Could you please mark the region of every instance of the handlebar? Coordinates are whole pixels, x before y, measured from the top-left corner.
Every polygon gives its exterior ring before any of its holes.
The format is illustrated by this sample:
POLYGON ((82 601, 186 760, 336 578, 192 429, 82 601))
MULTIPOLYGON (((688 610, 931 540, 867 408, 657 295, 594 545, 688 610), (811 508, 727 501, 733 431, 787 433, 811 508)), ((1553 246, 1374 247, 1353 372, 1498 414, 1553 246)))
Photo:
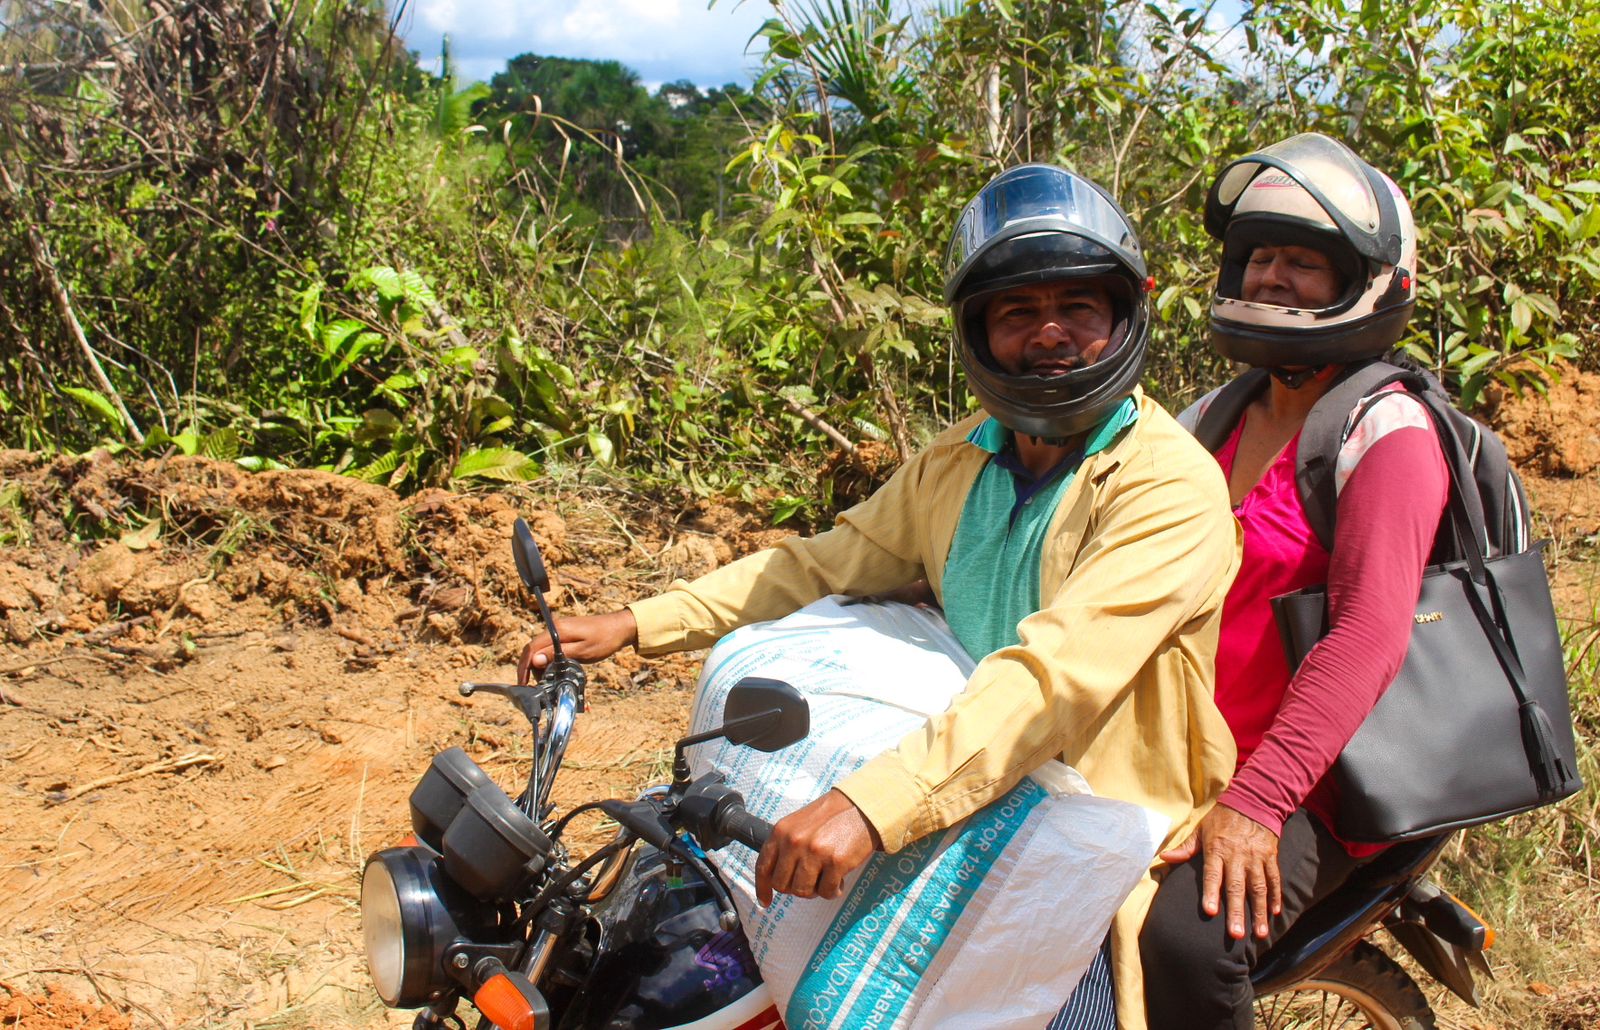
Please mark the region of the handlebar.
POLYGON ((675 823, 690 832, 706 850, 716 850, 735 840, 759 852, 771 834, 773 825, 747 811, 742 795, 727 784, 719 773, 710 772, 683 786, 680 793, 676 787, 672 812, 675 823))
POLYGON ((772 824, 750 813, 739 800, 718 810, 714 818, 714 828, 720 835, 743 844, 757 853, 763 848, 773 830, 772 824))

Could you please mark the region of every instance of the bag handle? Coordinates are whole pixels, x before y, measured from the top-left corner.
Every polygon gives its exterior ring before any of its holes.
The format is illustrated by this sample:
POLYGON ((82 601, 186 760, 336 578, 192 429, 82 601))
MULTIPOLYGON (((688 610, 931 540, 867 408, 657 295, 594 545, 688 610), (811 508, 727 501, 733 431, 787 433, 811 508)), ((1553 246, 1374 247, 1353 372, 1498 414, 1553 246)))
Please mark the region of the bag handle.
MULTIPOLYGON (((1477 490, 1465 444, 1460 438, 1431 377, 1408 369, 1400 369, 1384 380, 1384 384, 1397 382, 1406 388, 1407 393, 1420 403, 1430 417, 1450 479, 1447 508, 1450 526, 1456 542, 1456 553, 1466 561, 1473 581, 1480 585, 1488 585, 1485 518, 1482 499, 1477 490)), ((1353 421, 1352 430, 1381 395, 1368 398, 1353 421)))
POLYGON ((1553 801, 1561 796, 1563 787, 1572 777, 1572 772, 1555 746, 1553 729, 1540 703, 1528 695, 1525 672, 1501 625, 1504 615, 1503 599, 1490 574, 1487 585, 1493 592, 1500 618, 1489 611, 1478 583, 1468 583, 1466 593, 1469 602, 1506 675, 1517 700, 1523 746, 1541 801, 1553 801))
POLYGON ((1430 392, 1416 391, 1416 395, 1433 420, 1450 476, 1448 503, 1458 551, 1466 561, 1470 580, 1465 591, 1468 601, 1506 676, 1517 701, 1523 746, 1541 801, 1555 800, 1573 774, 1555 746, 1553 729, 1540 703, 1528 694, 1526 673, 1513 647, 1506 624, 1504 598, 1486 564, 1483 505, 1470 472, 1463 445, 1447 415, 1440 408, 1444 401, 1430 392), (1494 611, 1485 600, 1486 592, 1494 599, 1494 611))

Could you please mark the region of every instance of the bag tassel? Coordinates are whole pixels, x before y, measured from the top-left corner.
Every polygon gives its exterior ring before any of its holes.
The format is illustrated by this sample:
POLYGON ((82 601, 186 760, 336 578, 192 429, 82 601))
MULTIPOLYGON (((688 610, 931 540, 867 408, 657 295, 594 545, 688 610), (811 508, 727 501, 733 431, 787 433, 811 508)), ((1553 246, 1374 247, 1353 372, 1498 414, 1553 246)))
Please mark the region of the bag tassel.
POLYGON ((1519 711, 1523 744, 1541 798, 1547 799, 1555 797, 1572 776, 1558 752, 1553 742, 1554 733, 1546 715, 1538 702, 1530 699, 1521 704, 1519 711))

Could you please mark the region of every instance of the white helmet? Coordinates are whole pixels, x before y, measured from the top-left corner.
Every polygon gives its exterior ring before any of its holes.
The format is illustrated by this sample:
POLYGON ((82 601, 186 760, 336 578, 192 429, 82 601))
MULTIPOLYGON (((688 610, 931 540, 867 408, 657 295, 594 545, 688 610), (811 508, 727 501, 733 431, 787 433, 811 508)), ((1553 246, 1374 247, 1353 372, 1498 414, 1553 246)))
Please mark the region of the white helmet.
POLYGON ((1228 164, 1212 185, 1206 201, 1205 224, 1208 233, 1224 243, 1224 251, 1210 316, 1212 344, 1226 357, 1260 367, 1338 365, 1380 357, 1399 341, 1415 306, 1416 233, 1409 205, 1397 186, 1341 143, 1317 133, 1305 132, 1228 164), (1254 248, 1261 246, 1309 246, 1326 256, 1345 284, 1341 294, 1329 307, 1305 310, 1243 300, 1244 269, 1254 248))

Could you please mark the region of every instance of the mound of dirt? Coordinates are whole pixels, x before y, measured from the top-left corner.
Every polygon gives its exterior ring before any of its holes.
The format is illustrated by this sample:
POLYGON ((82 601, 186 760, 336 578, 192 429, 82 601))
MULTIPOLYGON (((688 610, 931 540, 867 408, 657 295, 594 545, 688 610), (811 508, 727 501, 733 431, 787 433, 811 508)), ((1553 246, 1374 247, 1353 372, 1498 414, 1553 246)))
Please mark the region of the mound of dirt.
POLYGON ((365 633, 397 631, 405 637, 497 646, 502 657, 534 629, 509 547, 512 523, 526 517, 554 573, 551 604, 579 614, 591 605, 612 606, 647 591, 637 577, 617 575, 628 562, 650 557, 657 579, 700 574, 785 534, 770 532, 756 512, 630 497, 632 530, 596 526, 574 554, 561 508, 584 509, 582 500, 532 496, 532 492, 457 494, 431 489, 405 499, 378 485, 315 471, 248 472, 228 463, 183 456, 135 461, 98 454, 48 461, 22 451, 0 453, 0 541, 17 545, 0 552, 0 636, 19 644, 42 642, 66 633, 99 633, 119 637, 141 628, 180 645, 146 656, 170 662, 184 659, 182 640, 238 630, 230 611, 244 601, 265 602, 285 621, 352 622, 365 633))
POLYGON ((1600 464, 1600 375, 1580 371, 1569 364, 1558 367, 1558 381, 1547 384, 1543 393, 1529 389, 1518 394, 1496 383, 1485 391, 1485 408, 1490 420, 1505 441, 1511 461, 1528 476, 1566 478, 1589 476, 1600 464))
POLYGON ((18 1030, 131 1030, 131 1019, 110 1006, 93 1006, 79 1000, 59 984, 49 984, 44 994, 28 994, 15 991, 8 985, 0 982, 0 988, 6 991, 8 996, 0 1002, 0 1026, 14 1027, 18 1030))
POLYGON ((821 470, 819 478, 826 498, 835 509, 842 510, 864 500, 888 479, 899 466, 899 458, 892 445, 878 441, 863 441, 850 452, 836 451, 830 456, 821 470))
POLYGON ((1558 609, 1571 618, 1584 619, 1600 596, 1600 585, 1593 562, 1582 560, 1600 544, 1600 434, 1600 376, 1563 364, 1555 381, 1546 383, 1544 391, 1524 390, 1520 395, 1496 384, 1485 391, 1485 412, 1489 423, 1498 431, 1528 490, 1535 523, 1535 536, 1552 540, 1552 585, 1558 609))

